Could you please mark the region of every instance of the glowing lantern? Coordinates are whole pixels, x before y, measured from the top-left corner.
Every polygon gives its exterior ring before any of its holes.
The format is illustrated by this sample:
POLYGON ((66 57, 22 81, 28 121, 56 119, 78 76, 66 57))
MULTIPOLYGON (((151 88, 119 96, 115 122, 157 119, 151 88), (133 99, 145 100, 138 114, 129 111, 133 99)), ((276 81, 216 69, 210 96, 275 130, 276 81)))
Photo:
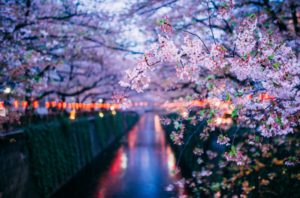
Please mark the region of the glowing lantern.
POLYGON ((60 109, 62 108, 62 103, 60 101, 57 105, 57 108, 60 109))
POLYGON ((39 105, 38 101, 34 101, 33 103, 33 107, 36 109, 37 109, 39 105))
POLYGON ((115 110, 115 107, 112 105, 110 108, 111 111, 115 110))
POLYGON ((16 108, 16 110, 19 106, 19 101, 15 100, 13 103, 14 108, 16 108))
MULTIPOLYGON (((0 117, 6 117, 6 109, 4 108, 4 104, 0 109, 0 117)), ((3 103, 2 101, 1 103, 3 103)))
POLYGON ((45 102, 45 108, 49 109, 50 107, 50 102, 46 101, 48 102, 45 102))
POLYGON ((26 101, 22 101, 22 106, 25 110, 28 106, 28 102, 26 101))
POLYGON ((52 101, 51 104, 52 108, 56 107, 57 103, 54 101, 52 101))
POLYGON ((69 119, 71 120, 75 120, 76 118, 76 111, 74 110, 73 109, 70 113, 69 119))
POLYGON ((0 102, 0 109, 3 109, 4 107, 4 102, 0 102))
POLYGON ((114 110, 111 111, 112 115, 116 115, 116 111, 114 110))
POLYGON ((103 108, 108 109, 109 108, 109 104, 103 104, 103 108))
POLYGON ((104 113, 103 112, 99 112, 99 117, 103 118, 104 117, 104 113))

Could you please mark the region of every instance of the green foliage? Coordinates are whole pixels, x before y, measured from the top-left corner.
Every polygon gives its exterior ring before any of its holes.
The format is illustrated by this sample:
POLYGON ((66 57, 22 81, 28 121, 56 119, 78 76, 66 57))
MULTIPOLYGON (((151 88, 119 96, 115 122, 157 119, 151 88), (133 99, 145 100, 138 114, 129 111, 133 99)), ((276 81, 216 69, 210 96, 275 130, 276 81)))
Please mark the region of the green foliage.
POLYGON ((237 118, 238 117, 238 113, 239 109, 237 108, 235 108, 232 113, 231 116, 233 118, 237 118))
POLYGON ((256 14, 252 13, 250 13, 246 15, 248 16, 248 17, 253 19, 256 18, 256 14))
POLYGON ((244 96, 242 95, 244 94, 243 90, 238 90, 235 94, 236 97, 244 96))
POLYGON ((275 118, 275 122, 280 125, 282 125, 282 121, 280 116, 278 116, 275 118))
POLYGON ((268 58, 270 61, 274 59, 274 55, 270 55, 269 57, 268 55, 268 58))
POLYGON ((177 121, 174 122, 174 127, 176 130, 181 129, 182 126, 181 123, 180 123, 177 121))
POLYGON ((281 65, 277 62, 278 63, 274 63, 273 66, 276 70, 278 70, 280 66, 281 65))
POLYGON ((236 147, 232 145, 229 153, 230 156, 237 156, 237 152, 236 147))
POLYGON ((205 86, 207 86, 207 89, 212 90, 213 89, 215 85, 213 83, 209 83, 205 86))
POLYGON ((206 79, 208 81, 214 79, 214 75, 208 75, 206 79))
POLYGON ((157 22, 158 25, 163 25, 167 23, 167 20, 165 19, 159 19, 157 22))
POLYGON ((226 101, 230 101, 231 99, 231 97, 229 93, 226 93, 226 101))

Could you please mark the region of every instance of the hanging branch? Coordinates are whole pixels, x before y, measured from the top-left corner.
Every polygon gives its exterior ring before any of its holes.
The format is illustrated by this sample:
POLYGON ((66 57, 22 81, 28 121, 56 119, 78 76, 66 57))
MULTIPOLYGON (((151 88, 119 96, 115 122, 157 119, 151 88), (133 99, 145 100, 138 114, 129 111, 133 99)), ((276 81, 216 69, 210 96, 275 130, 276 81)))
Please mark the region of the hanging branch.
POLYGON ((207 8, 208 18, 209 24, 209 28, 211 32, 214 43, 215 45, 216 43, 216 42, 214 34, 212 27, 211 21, 211 17, 209 5, 208 0, 207 2, 207 8))
POLYGON ((210 53, 209 49, 208 48, 205 43, 200 36, 196 34, 186 30, 183 30, 183 32, 185 32, 197 37, 202 43, 208 53, 210 53))

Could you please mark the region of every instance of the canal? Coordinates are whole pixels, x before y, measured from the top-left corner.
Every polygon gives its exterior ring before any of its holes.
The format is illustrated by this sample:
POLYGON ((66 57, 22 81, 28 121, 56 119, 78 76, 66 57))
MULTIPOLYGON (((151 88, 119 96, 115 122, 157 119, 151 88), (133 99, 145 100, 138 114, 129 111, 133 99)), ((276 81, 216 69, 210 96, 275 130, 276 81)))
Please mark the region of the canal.
POLYGON ((172 197, 177 197, 185 192, 171 191, 173 192, 166 191, 166 187, 174 182, 179 180, 180 175, 174 175, 174 171, 176 167, 176 162, 174 154, 166 141, 164 132, 160 124, 159 117, 152 113, 147 113, 141 117, 139 121, 120 141, 107 151, 96 159, 93 163, 89 165, 52 197, 93 198, 105 198, 109 197, 124 198, 141 198, 172 197))

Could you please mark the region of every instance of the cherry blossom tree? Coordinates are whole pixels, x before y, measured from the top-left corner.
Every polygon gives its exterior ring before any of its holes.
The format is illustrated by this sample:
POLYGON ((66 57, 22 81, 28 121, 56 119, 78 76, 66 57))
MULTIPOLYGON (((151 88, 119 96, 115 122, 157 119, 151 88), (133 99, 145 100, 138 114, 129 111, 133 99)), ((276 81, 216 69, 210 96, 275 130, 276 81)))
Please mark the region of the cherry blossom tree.
MULTIPOLYGON (((122 36, 124 24, 120 23, 116 26, 107 22, 111 20, 117 20, 118 14, 109 12, 99 9, 93 10, 83 1, 45 1, 26 0, 22 1, 1 1, 0 37, 1 49, 0 61, 1 65, 1 75, 0 100, 4 102, 7 108, 2 120, 15 120, 10 118, 14 115, 20 115, 19 112, 15 112, 12 107, 14 100, 26 101, 29 109, 33 102, 40 99, 41 103, 51 100, 75 101, 80 102, 87 101, 91 102, 103 98, 110 99, 114 93, 122 89, 117 82, 120 76, 118 68, 120 62, 127 62, 126 55, 140 53, 126 48, 131 44, 127 44, 124 39, 120 40, 122 36)), ((103 6, 105 2, 98 5, 103 6)))
MULTIPOLYGON (((296 118, 299 111, 299 64, 298 57, 288 45, 284 43, 279 34, 271 33, 263 28, 259 28, 257 24, 258 17, 254 14, 246 17, 238 26, 233 35, 234 38, 233 49, 228 49, 214 38, 212 43, 205 43, 200 36, 193 33, 185 34, 181 44, 178 47, 172 39, 171 30, 164 27, 171 25, 165 19, 161 25, 164 35, 158 35, 158 42, 151 45, 148 50, 135 67, 126 71, 125 81, 120 82, 124 86, 130 86, 140 92, 146 89, 149 85, 150 79, 148 74, 154 71, 157 64, 166 63, 175 67, 177 76, 179 80, 186 81, 200 85, 206 95, 199 95, 199 98, 207 97, 230 100, 235 107, 235 111, 238 111, 237 122, 246 124, 254 128, 257 127, 257 123, 265 119, 266 123, 258 128, 264 136, 271 136, 292 133, 294 127, 299 124, 296 118), (257 96, 263 93, 267 93, 273 98, 262 102, 258 100, 257 96), (246 97, 240 97, 247 95, 252 95, 250 100, 246 97)), ((218 9, 214 12, 220 12, 221 17, 224 15, 224 10, 218 9)), ((233 6, 229 5, 224 7, 230 8, 233 6)))
MULTIPOLYGON (((252 166, 262 167, 251 150, 258 151, 260 157, 277 156, 278 150, 283 148, 285 156, 279 155, 287 166, 299 164, 299 152, 291 151, 292 145, 298 145, 300 97, 299 34, 299 2, 295 0, 219 0, 215 1, 205 0, 186 1, 182 0, 131 0, 118 1, 68 0, 5 0, 0 2, 0 124, 17 122, 21 112, 6 107, 12 107, 15 100, 26 101, 29 109, 36 100, 42 101, 59 100, 65 101, 92 102, 102 99, 122 98, 123 94, 131 96, 136 94, 131 88, 148 99, 160 102, 170 101, 162 105, 177 110, 180 117, 173 120, 167 118, 162 121, 166 124, 174 127, 170 137, 177 144, 185 148, 199 132, 196 128, 191 134, 187 134, 187 129, 192 126, 205 125, 199 134, 201 141, 211 140, 210 134, 216 134, 215 142, 223 148, 221 168, 230 163, 238 166, 237 171, 246 167, 253 172, 252 166), (123 73, 125 78, 118 83, 123 73), (247 127, 247 133, 241 133, 247 127), (234 133, 229 131, 235 127, 234 133)), ((193 175, 196 180, 203 180, 215 172, 207 166, 193 175)), ((193 152, 198 158, 197 163, 202 164, 203 148, 194 147, 193 152)), ((243 195, 249 193, 252 189, 249 183, 242 181, 243 195)), ((230 188, 240 175, 234 173, 225 186, 230 188)), ((218 158, 215 152, 205 151, 208 161, 218 158)), ((273 164, 284 163, 276 159, 273 164)), ((191 187, 197 184, 190 182, 191 187)))
MULTIPOLYGON (((192 113, 180 112, 181 116, 171 121, 167 118, 162 121, 167 125, 172 125, 174 130, 169 136, 175 143, 185 149, 195 136, 196 133, 200 133, 200 140, 211 140, 210 135, 217 133, 217 143, 225 146, 226 151, 223 156, 227 164, 231 162, 235 164, 238 170, 251 170, 251 166, 259 164, 256 157, 269 158, 271 154, 267 155, 270 149, 283 150, 287 152, 285 156, 280 156, 288 165, 293 157, 292 167, 299 163, 299 155, 289 148, 276 147, 276 144, 296 144, 299 130, 300 102, 299 84, 300 70, 298 50, 299 40, 298 18, 297 14, 298 6, 296 1, 227 1, 201 1, 197 5, 193 3, 184 5, 179 1, 169 2, 168 17, 161 16, 158 21, 157 28, 160 28, 156 42, 149 44, 144 54, 133 67, 125 72, 124 79, 119 83, 123 86, 132 88, 138 92, 142 92, 160 88, 164 85, 169 85, 169 89, 163 86, 163 90, 181 91, 187 103, 197 100, 206 102, 200 109, 188 105, 184 106, 192 113), (205 122, 205 128, 201 130, 189 131, 185 128, 205 122), (158 79, 153 76, 162 75, 161 69, 169 71, 166 79, 162 78, 158 79), (236 128, 233 133, 226 132, 231 126, 236 128), (253 155, 249 150, 258 151, 262 154, 253 155), (182 92, 185 88, 192 92, 182 92), (243 133, 246 127, 249 134, 243 133), (165 83, 171 79, 173 83, 165 83)), ((186 181, 196 190, 205 189, 199 181, 213 173, 207 170, 216 165, 208 164, 202 171, 193 176, 197 182, 186 181)), ((150 16, 162 7, 153 5, 141 13, 150 16)), ((247 181, 243 186, 244 192, 240 195, 245 196, 254 189, 247 181)), ((273 164, 283 163, 275 160, 278 153, 274 152, 273 164)), ((209 158, 214 159, 216 155, 207 150, 209 158)), ((240 177, 234 173, 229 180, 240 177)), ((208 187, 214 185, 209 181, 205 180, 208 187)), ((173 99, 174 94, 167 94, 173 99)), ((219 164, 220 169, 224 166, 219 164)), ((229 190, 235 188, 231 186, 229 190)))

